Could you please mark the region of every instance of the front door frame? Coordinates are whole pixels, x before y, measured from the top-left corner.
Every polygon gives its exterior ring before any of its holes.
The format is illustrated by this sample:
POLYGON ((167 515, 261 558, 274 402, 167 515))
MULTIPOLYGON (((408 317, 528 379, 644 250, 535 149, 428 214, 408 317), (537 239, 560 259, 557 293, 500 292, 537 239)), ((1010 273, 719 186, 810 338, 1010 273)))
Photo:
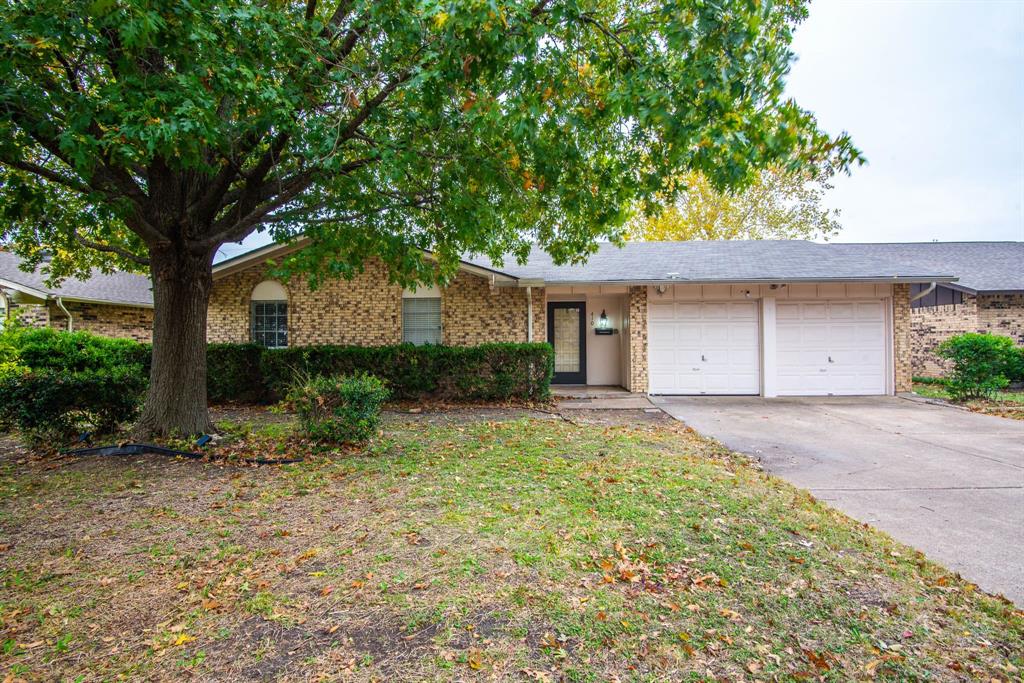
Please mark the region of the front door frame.
POLYGON ((587 384, 586 361, 586 301, 548 301, 547 306, 547 321, 548 341, 554 348, 554 311, 559 308, 570 309, 579 309, 579 352, 580 364, 578 372, 554 372, 552 380, 553 384, 579 384, 583 385, 587 384))

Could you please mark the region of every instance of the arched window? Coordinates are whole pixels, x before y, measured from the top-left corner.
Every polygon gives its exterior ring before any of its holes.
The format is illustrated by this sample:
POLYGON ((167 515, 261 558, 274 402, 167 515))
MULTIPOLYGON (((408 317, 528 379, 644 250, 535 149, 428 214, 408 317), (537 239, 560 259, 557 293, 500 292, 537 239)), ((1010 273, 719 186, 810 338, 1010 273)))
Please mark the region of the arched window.
POLYGON ((260 283, 254 289, 251 296, 251 341, 269 348, 283 348, 288 346, 288 299, 286 290, 279 282, 269 280, 260 283))
POLYGON ((440 344, 442 340, 441 305, 441 291, 436 287, 421 287, 414 290, 407 290, 403 292, 402 322, 403 341, 419 345, 426 344, 440 344))

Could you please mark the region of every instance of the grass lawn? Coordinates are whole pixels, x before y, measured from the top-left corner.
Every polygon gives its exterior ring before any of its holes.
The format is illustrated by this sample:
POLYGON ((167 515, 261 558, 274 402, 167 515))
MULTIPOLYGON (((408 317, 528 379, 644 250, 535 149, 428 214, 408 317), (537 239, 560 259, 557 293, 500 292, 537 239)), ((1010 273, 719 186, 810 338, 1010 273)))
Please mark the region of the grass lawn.
MULTIPOLYGON (((575 423, 548 417, 509 418, 493 412, 451 420, 426 416, 391 416, 384 435, 370 451, 314 455, 298 465, 247 467, 153 457, 34 459, 9 444, 0 459, 0 678, 35 680, 522 680, 526 681, 833 680, 1019 680, 1024 666, 1024 615, 880 533, 853 521, 673 422, 575 423)), ((277 423, 232 450, 258 452, 284 439, 289 425, 277 423)))
MULTIPOLYGON (((1024 420, 1024 392, 1002 391, 992 400, 975 400, 966 402, 963 405, 973 411, 1016 419, 1024 420)), ((943 385, 928 383, 914 383, 913 388, 914 392, 925 397, 951 401, 951 397, 943 385)))

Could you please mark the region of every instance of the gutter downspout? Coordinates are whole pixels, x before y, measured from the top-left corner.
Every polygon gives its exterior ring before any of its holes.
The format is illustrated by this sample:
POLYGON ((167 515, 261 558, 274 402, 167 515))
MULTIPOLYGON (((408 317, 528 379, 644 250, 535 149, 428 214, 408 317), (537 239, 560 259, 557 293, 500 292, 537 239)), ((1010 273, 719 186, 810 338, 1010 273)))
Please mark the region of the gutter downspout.
POLYGON ((527 304, 527 318, 528 320, 527 339, 528 344, 533 342, 533 313, 532 290, 531 286, 526 286, 527 304))
POLYGON ((928 288, 919 293, 910 299, 910 303, 915 302, 923 298, 933 292, 937 287, 937 282, 931 282, 928 288))
POLYGON ((61 297, 56 297, 56 303, 57 307, 66 315, 67 319, 67 332, 73 332, 73 319, 71 314, 68 310, 64 305, 61 297))

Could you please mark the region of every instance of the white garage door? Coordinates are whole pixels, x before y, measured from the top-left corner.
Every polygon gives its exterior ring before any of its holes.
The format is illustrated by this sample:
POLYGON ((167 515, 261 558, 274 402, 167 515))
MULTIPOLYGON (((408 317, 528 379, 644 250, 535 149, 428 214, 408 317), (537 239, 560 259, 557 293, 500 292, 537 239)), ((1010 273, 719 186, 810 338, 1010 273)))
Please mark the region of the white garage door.
POLYGON ((777 302, 776 307, 777 329, 777 390, 779 395, 866 395, 886 393, 886 327, 883 301, 865 301, 777 302))
POLYGON ((649 351, 650 393, 659 394, 758 394, 760 390, 758 303, 753 301, 715 303, 701 302, 653 302, 649 309, 649 351))

